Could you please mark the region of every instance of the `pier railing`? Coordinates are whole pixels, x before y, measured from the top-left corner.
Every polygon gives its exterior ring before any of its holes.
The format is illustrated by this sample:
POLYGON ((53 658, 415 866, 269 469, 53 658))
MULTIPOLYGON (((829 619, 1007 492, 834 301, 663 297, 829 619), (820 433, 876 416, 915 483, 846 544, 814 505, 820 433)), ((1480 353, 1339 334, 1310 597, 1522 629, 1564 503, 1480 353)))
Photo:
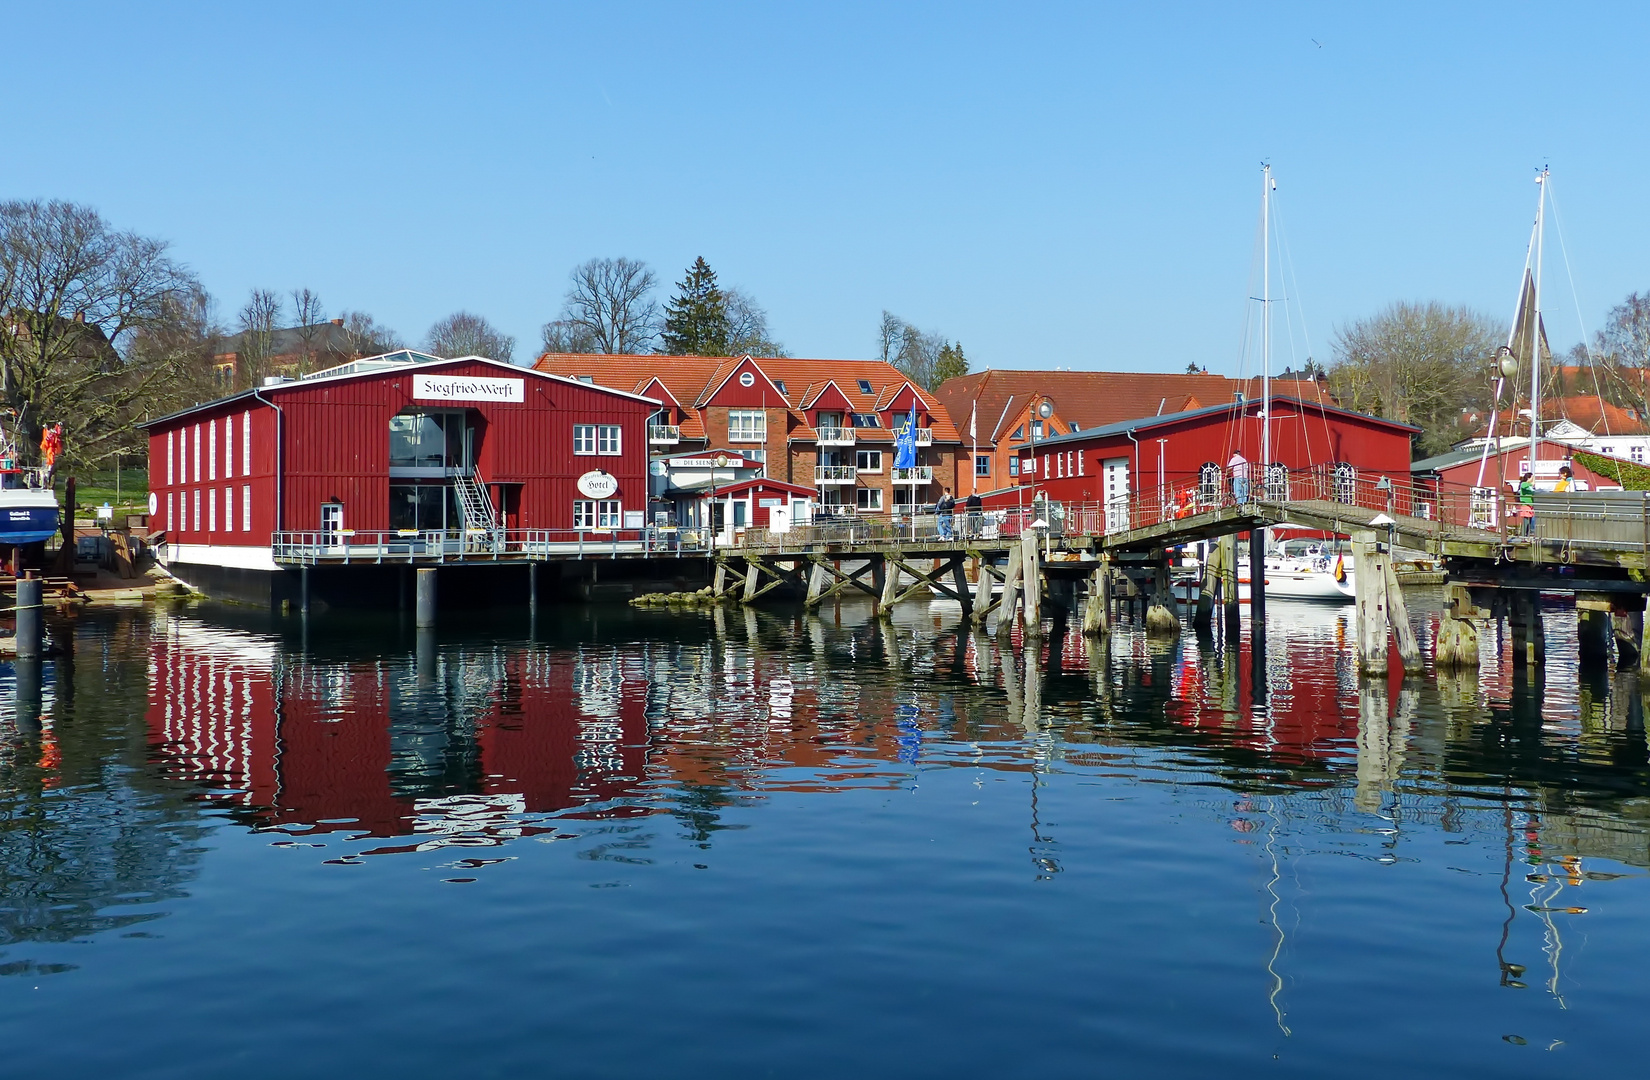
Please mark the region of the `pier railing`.
POLYGON ((712 538, 700 530, 650 527, 641 529, 537 529, 284 531, 272 534, 272 558, 277 564, 293 565, 475 562, 569 557, 704 553, 711 547, 712 538))

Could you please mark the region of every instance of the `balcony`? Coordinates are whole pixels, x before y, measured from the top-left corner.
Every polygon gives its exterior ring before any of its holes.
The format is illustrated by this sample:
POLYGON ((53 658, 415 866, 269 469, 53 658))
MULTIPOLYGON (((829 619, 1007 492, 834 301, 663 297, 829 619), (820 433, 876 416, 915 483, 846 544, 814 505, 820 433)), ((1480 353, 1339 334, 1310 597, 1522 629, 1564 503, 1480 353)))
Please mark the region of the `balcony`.
POLYGON ((831 427, 823 426, 816 429, 817 444, 823 446, 852 446, 856 444, 857 435, 855 430, 849 427, 835 426, 831 427))
POLYGON ((924 484, 933 483, 933 466, 919 466, 908 468, 894 468, 892 477, 893 483, 924 484))
POLYGON ((926 428, 917 428, 915 432, 915 445, 919 447, 926 446, 931 446, 933 441, 933 434, 932 429, 926 428))
POLYGON ((814 485, 843 484, 855 484, 857 477, 857 468, 850 466, 814 466, 814 485))
POLYGON ((677 445, 680 441, 680 427, 675 425, 648 425, 648 441, 650 445, 677 445))

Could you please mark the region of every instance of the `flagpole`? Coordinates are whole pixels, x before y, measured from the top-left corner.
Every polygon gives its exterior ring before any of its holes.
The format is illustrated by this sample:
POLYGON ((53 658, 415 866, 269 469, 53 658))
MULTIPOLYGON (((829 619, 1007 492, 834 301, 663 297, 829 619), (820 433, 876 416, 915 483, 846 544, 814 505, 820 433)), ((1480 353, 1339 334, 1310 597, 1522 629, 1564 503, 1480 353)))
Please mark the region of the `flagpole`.
POLYGON ((970 494, 977 494, 977 466, 978 449, 977 434, 977 397, 971 405, 970 429, 971 447, 970 474, 971 478, 970 487, 970 494))

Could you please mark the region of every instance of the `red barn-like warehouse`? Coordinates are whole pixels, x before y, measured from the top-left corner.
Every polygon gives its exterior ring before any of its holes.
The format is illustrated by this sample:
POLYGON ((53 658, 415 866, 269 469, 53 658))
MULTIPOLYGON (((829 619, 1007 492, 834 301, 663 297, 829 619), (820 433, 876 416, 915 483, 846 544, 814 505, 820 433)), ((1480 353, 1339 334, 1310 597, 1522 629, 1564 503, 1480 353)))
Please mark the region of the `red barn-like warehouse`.
MULTIPOLYGON (((1216 476, 1227 484, 1227 465, 1236 454, 1255 464, 1261 460, 1263 415, 1259 399, 1127 421, 1021 445, 1021 480, 1056 501, 1105 503, 1137 491, 1180 491, 1216 476)), ((1292 470, 1344 463, 1363 475, 1385 475, 1395 482, 1409 479, 1411 438, 1420 428, 1290 396, 1272 397, 1270 461, 1292 470)))
POLYGON ((261 600, 280 597, 269 585, 285 573, 272 558, 278 534, 308 532, 324 543, 351 543, 364 534, 462 533, 480 527, 547 530, 638 528, 647 506, 647 420, 659 404, 645 397, 473 356, 449 360, 405 352, 346 364, 299 380, 276 382, 149 422, 151 524, 165 532, 167 565, 180 578, 209 591, 261 600), (598 485, 580 480, 601 473, 598 485))

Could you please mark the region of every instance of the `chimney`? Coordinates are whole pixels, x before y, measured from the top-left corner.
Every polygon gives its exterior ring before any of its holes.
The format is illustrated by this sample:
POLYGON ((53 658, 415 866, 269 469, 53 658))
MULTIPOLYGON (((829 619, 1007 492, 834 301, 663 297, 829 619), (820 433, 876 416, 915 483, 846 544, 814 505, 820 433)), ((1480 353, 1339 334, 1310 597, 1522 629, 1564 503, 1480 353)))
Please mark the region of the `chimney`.
POLYGON ((83 310, 76 310, 73 315, 73 321, 78 324, 84 325, 85 321, 85 314, 83 310))
POLYGON ((332 325, 339 327, 343 327, 345 321, 341 318, 335 318, 330 320, 332 325))

